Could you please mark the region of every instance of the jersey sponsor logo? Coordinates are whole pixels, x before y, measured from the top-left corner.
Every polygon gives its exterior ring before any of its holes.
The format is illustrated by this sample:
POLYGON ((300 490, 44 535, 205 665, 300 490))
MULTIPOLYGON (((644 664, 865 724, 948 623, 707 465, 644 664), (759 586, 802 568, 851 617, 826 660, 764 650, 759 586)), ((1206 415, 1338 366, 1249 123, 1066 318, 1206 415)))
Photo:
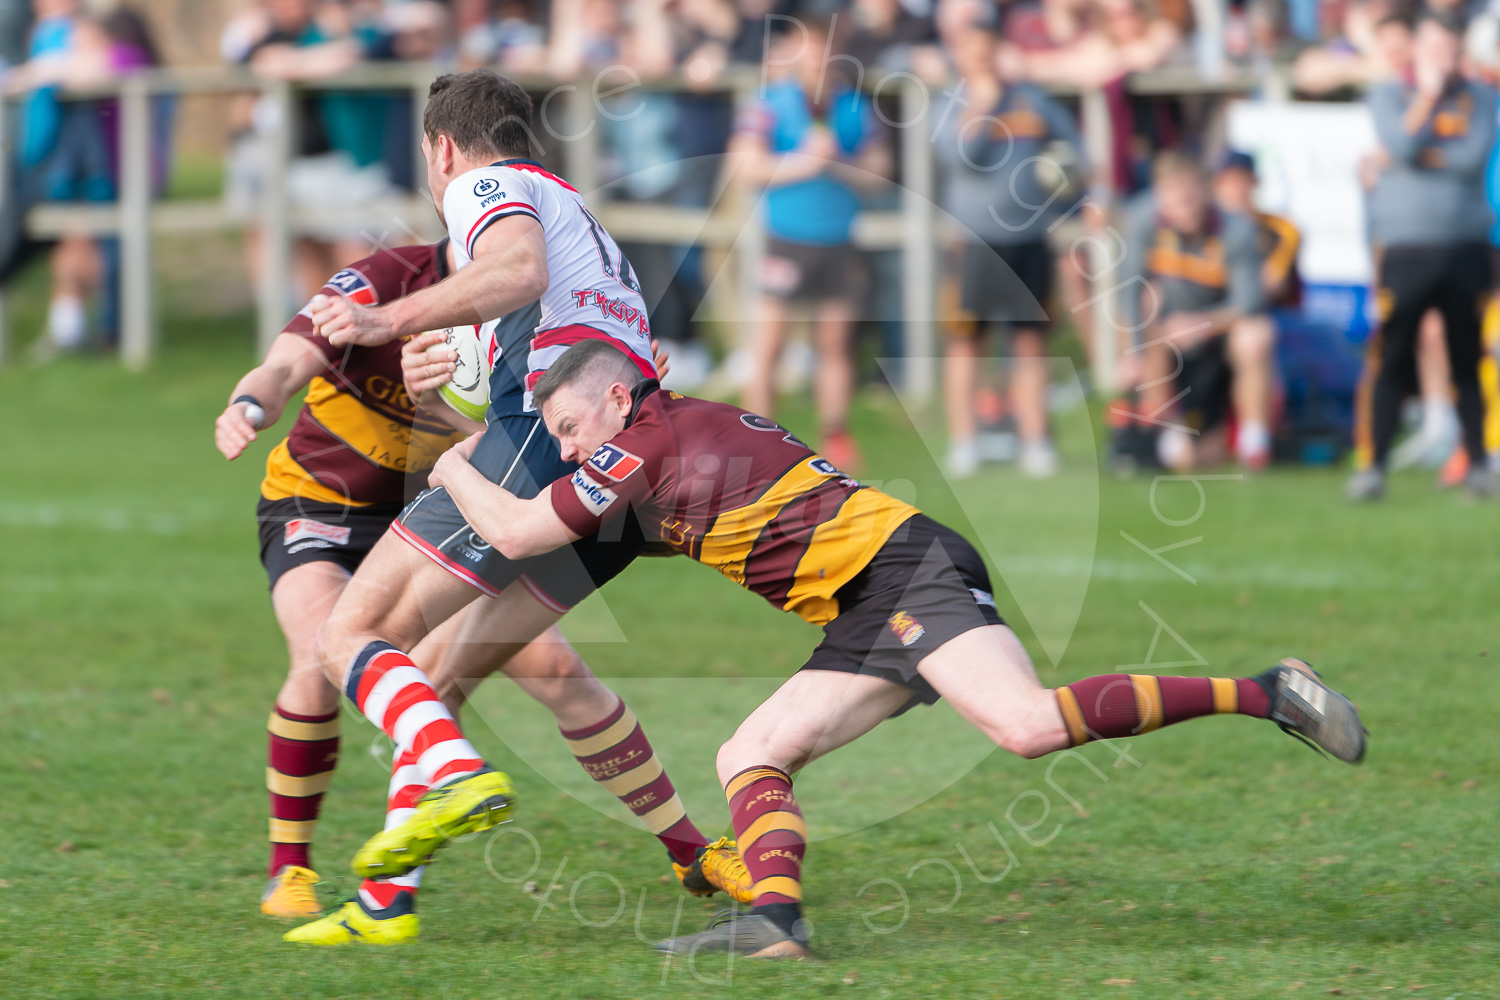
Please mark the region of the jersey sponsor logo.
POLYGON ((473 190, 475 196, 481 198, 485 198, 495 193, 500 186, 498 181, 494 178, 486 177, 478 181, 473 190))
POLYGON ((600 516, 611 507, 618 498, 614 492, 593 482, 582 470, 578 469, 573 473, 572 484, 579 499, 588 511, 595 516, 600 516))
POLYGON ((589 465, 613 481, 621 482, 638 470, 644 464, 642 459, 613 445, 606 443, 598 448, 588 461, 589 465))
POLYGON ((749 428, 758 431, 775 432, 785 431, 783 427, 769 418, 749 412, 741 413, 740 421, 749 428))
POLYGON ((909 646, 921 638, 925 633, 925 626, 909 614, 903 611, 896 611, 888 620, 889 626, 900 642, 903 647, 909 646))
POLYGON ((740 419, 743 424, 750 429, 758 431, 784 433, 783 441, 797 447, 806 447, 806 445, 779 424, 768 418, 757 414, 746 412, 741 415, 740 419))
POLYGON ((416 408, 405 389, 404 385, 400 379, 395 379, 382 375, 371 375, 364 382, 363 389, 368 397, 396 408, 406 414, 414 414, 416 408))
POLYGON ((649 326, 646 311, 627 304, 623 299, 611 298, 601 291, 593 289, 575 289, 570 292, 578 309, 584 309, 591 305, 597 308, 602 316, 615 319, 627 326, 637 328, 640 334, 649 336, 649 326))
POLYGON ((291 519, 286 523, 284 531, 284 543, 290 551, 298 551, 305 548, 321 548, 336 545, 347 545, 351 537, 352 529, 348 527, 340 527, 305 518, 291 519))
POLYGON ((841 474, 837 468, 827 459, 820 457, 815 457, 807 463, 809 468, 818 474, 832 476, 840 476, 841 474))
POLYGON ((665 518, 660 521, 660 540, 675 550, 683 552, 693 558, 698 557, 694 554, 700 540, 698 530, 689 522, 673 518, 665 518))
POLYGON ((482 564, 485 558, 484 553, 464 543, 460 543, 453 546, 452 550, 452 554, 476 565, 482 564))

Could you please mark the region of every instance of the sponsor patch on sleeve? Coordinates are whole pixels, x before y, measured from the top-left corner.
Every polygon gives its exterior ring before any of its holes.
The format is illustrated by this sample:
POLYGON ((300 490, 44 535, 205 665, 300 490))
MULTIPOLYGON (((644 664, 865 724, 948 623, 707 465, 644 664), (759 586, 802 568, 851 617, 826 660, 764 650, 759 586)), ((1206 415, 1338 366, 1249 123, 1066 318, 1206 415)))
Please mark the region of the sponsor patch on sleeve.
POLYGON ((378 303, 378 297, 370 280, 360 271, 347 267, 336 274, 325 283, 325 287, 333 289, 362 305, 373 305, 378 303))
POLYGON ((581 468, 574 471, 572 484, 580 501, 593 516, 600 516, 616 502, 619 496, 609 489, 593 482, 581 468))
POLYGON ((620 483, 643 466, 642 459, 611 444, 606 443, 600 446, 590 459, 587 464, 613 481, 620 483))

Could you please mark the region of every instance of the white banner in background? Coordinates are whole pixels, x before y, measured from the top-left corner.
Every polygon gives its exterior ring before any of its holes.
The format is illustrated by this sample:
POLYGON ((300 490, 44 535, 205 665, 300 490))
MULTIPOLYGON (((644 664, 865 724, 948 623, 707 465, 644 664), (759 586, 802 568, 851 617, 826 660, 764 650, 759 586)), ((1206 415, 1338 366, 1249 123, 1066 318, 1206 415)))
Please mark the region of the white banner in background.
POLYGON ((1254 154, 1259 178, 1258 205, 1261 210, 1289 217, 1301 230, 1302 244, 1298 266, 1304 281, 1313 284, 1363 285, 1371 282, 1373 265, 1367 237, 1365 197, 1358 175, 1358 162, 1378 146, 1371 118, 1364 104, 1302 103, 1262 103, 1243 101, 1229 108, 1229 141, 1233 148, 1254 154))

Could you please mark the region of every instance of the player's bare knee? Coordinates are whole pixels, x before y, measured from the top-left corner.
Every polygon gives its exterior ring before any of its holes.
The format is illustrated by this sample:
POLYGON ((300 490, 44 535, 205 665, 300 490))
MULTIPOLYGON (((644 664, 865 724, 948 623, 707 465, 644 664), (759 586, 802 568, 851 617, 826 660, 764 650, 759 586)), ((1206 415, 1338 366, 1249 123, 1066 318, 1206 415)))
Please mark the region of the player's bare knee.
POLYGON ((1275 331, 1269 317, 1257 315, 1243 318, 1234 324, 1229 333, 1227 345, 1232 358, 1238 362, 1255 362, 1269 357, 1275 341, 1275 331))
POLYGON ((721 746, 716 763, 722 781, 749 767, 760 766, 773 766, 790 773, 797 771, 811 759, 814 748, 794 738, 790 740, 781 734, 769 734, 751 731, 747 733, 742 729, 721 746))
POLYGON ((716 759, 716 769, 722 783, 727 783, 729 779, 747 768, 774 763, 768 758, 769 751, 764 742, 751 735, 738 732, 720 747, 716 759))
POLYGON ((593 674, 577 652, 571 645, 564 643, 549 644, 549 654, 544 661, 544 677, 561 681, 578 681, 592 678, 593 674))
POLYGON ((593 679, 593 674, 576 651, 568 644, 549 644, 548 655, 527 662, 527 676, 523 686, 535 698, 549 708, 564 704, 578 696, 582 683, 593 679))
POLYGON ((996 741, 1002 748, 1025 759, 1035 759, 1046 755, 1057 749, 1056 734, 1036 728, 1023 726, 1014 728, 1002 734, 996 741))
POLYGON ((1040 701, 1034 710, 1023 714, 1009 712, 1003 717, 973 720, 979 729, 1002 749, 1026 759, 1038 758, 1067 745, 1066 730, 1057 714, 1051 692, 1046 692, 1045 702, 1040 701))
POLYGON ((329 681, 336 685, 342 685, 353 657, 368 640, 368 634, 351 628, 349 622, 330 619, 318 631, 315 648, 315 663, 329 681))

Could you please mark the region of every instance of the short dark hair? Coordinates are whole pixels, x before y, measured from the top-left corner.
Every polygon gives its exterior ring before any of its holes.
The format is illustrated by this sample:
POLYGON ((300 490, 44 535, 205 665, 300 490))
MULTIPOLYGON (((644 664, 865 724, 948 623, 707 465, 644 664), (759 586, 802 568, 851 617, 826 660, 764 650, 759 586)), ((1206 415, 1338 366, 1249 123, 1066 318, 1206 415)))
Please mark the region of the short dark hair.
POLYGON ((422 126, 429 142, 436 143, 439 135, 446 134, 463 153, 476 156, 529 156, 531 151, 531 125, 533 106, 530 96, 516 82, 485 68, 440 76, 431 84, 422 126))
POLYGON ((632 388, 644 381, 644 377, 634 361, 622 350, 609 341, 590 339, 578 343, 566 350, 545 372, 532 390, 533 404, 538 411, 561 388, 586 379, 596 379, 607 384, 620 382, 632 388))
POLYGON ((1425 24, 1430 23, 1458 38, 1462 38, 1467 30, 1466 20, 1462 12, 1456 9, 1448 10, 1438 10, 1430 8, 1424 8, 1415 20, 1415 27, 1419 28, 1425 24))
POLYGON ((1415 17, 1413 13, 1404 9, 1400 9, 1386 15, 1378 20, 1375 26, 1377 30, 1395 26, 1399 27, 1409 33, 1414 29, 1415 17))

